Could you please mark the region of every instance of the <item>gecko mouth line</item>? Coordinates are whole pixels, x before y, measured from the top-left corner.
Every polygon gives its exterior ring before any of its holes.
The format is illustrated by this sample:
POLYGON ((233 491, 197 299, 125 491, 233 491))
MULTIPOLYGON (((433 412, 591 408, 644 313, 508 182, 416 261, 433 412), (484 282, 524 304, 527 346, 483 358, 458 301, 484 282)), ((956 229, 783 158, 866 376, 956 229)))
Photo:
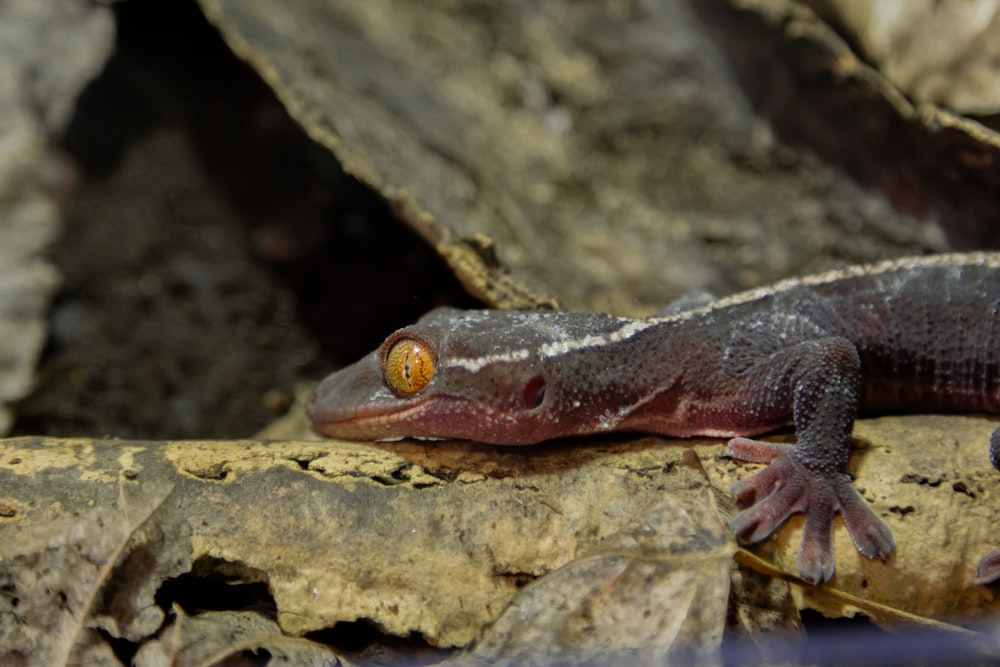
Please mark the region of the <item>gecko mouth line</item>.
POLYGON ((372 436, 373 429, 381 430, 394 425, 411 417, 419 416, 426 404, 426 400, 421 400, 414 405, 403 409, 395 408, 391 410, 369 409, 356 410, 343 416, 332 417, 321 415, 312 417, 314 431, 327 437, 361 440, 380 439, 372 436))

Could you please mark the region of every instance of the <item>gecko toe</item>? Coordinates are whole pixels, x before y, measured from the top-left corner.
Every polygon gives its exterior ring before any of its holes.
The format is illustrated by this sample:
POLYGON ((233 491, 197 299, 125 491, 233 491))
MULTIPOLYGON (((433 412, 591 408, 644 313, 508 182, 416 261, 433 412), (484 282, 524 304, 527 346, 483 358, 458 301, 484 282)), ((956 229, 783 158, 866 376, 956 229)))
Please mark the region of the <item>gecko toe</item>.
POLYGON ((810 503, 810 511, 806 513, 801 544, 797 558, 797 566, 802 578, 811 583, 818 584, 832 579, 835 567, 833 540, 832 504, 828 503, 810 503))
POLYGON ((852 485, 848 476, 842 474, 836 483, 841 515, 858 551, 869 558, 885 558, 893 551, 895 544, 891 530, 871 509, 852 485))
POLYGON ((780 456, 785 455, 793 449, 792 445, 781 443, 775 443, 742 437, 731 438, 727 445, 727 454, 735 458, 756 463, 769 463, 780 456))
MULTIPOLYGON (((779 481, 776 489, 750 507, 738 513, 734 519, 733 528, 738 539, 746 543, 753 543, 761 541, 770 535, 792 514, 803 511, 803 488, 793 480, 785 479, 783 484, 779 481)), ((763 475, 769 471, 765 470, 754 476, 763 475)))
POLYGON ((741 543, 751 544, 762 541, 772 534, 791 514, 801 510, 792 506, 787 506, 787 511, 777 511, 772 507, 765 504, 759 504, 741 512, 733 519, 733 527, 734 533, 741 543))
POLYGON ((994 583, 1000 579, 1000 549, 995 549, 984 555, 980 560, 977 566, 976 578, 975 583, 981 585, 994 583))
POLYGON ((782 478, 780 471, 771 466, 735 483, 731 487, 731 491, 736 501, 737 506, 741 509, 745 509, 754 505, 760 500, 770 495, 780 483, 782 478))
POLYGON ((791 446, 779 443, 772 443, 744 438, 734 438, 728 442, 727 453, 739 459, 760 463, 773 463, 752 475, 733 484, 731 490, 739 508, 744 509, 771 495, 789 475, 788 466, 779 462, 788 456, 791 450, 791 446))

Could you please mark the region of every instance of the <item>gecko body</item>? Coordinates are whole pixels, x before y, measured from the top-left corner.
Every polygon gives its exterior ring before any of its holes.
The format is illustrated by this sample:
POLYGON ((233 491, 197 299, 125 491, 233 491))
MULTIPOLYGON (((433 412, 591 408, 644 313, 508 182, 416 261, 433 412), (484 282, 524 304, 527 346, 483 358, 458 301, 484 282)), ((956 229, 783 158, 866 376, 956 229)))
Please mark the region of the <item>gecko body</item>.
MULTIPOLYGON (((751 543, 765 538, 794 512, 806 514, 797 566, 805 579, 819 583, 833 575, 832 518, 840 513, 859 550, 868 557, 886 557, 894 547, 891 531, 862 500, 845 471, 854 419, 858 412, 1000 412, 1000 253, 968 253, 889 261, 790 280, 657 317, 630 319, 591 313, 438 309, 388 337, 379 350, 326 378, 315 391, 307 410, 317 433, 359 441, 408 437, 462 439, 505 445, 528 445, 553 438, 613 431, 639 431, 682 437, 730 437, 729 453, 738 458, 771 464, 732 489, 742 510, 733 521, 737 537, 751 543), (798 437, 795 447, 747 438, 793 422, 798 437)), ((979 581, 1000 579, 1000 552, 991 552, 979 563, 979 581)), ((1000 469, 1000 437, 995 431, 990 448, 991 462, 1000 469)))

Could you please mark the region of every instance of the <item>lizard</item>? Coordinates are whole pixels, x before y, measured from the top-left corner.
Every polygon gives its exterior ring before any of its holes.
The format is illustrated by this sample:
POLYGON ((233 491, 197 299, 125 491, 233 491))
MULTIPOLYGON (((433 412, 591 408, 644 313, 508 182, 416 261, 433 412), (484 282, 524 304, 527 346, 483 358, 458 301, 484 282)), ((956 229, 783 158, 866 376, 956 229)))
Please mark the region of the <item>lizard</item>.
MULTIPOLYGON (((306 410, 317 434, 350 440, 461 439, 501 445, 528 445, 555 438, 615 431, 636 431, 679 437, 730 437, 726 453, 738 459, 770 465, 732 486, 739 510, 732 522, 737 539, 750 544, 765 539, 795 512, 806 515, 796 566, 804 580, 819 584, 834 576, 833 517, 839 512, 859 552, 870 558, 886 558, 895 547, 891 529, 867 506, 845 471, 856 414, 918 411, 1000 413, 1000 253, 964 253, 900 259, 850 267, 786 281, 715 300, 698 298, 658 316, 631 319, 596 313, 438 308, 388 337, 377 351, 323 379, 311 396, 306 410), (791 423, 797 433, 795 446, 750 438, 791 423)), ((986 553, 977 567, 977 584, 1000 580, 1000 551, 986 553)), ((1000 470, 1000 426, 992 433, 990 462, 1000 470)))

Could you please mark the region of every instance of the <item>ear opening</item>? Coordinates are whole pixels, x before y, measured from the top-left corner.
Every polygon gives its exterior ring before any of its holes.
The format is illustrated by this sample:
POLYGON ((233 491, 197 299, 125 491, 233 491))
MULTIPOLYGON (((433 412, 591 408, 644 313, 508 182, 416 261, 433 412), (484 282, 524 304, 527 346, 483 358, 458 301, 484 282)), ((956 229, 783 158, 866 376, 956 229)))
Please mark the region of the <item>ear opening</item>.
POLYGON ((546 387, 546 381, 543 376, 539 375, 529 380, 525 386, 523 392, 523 404, 526 409, 530 410, 538 408, 544 402, 546 387))

